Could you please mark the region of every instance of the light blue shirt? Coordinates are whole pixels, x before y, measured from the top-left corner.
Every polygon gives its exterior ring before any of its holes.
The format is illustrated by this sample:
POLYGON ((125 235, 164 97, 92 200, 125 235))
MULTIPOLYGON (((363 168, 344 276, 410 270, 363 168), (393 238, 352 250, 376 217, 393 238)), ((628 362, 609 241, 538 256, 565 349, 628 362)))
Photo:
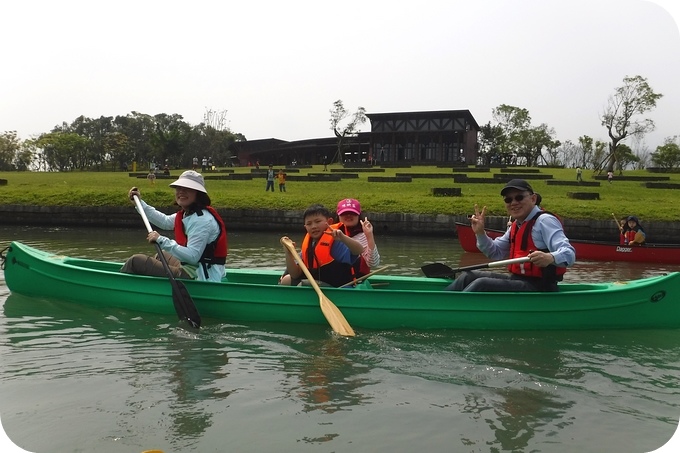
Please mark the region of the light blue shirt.
MULTIPOLYGON (((575 250, 564 233, 561 222, 554 216, 549 214, 545 214, 538 217, 532 229, 531 235, 534 243, 539 250, 548 250, 553 255, 556 266, 563 267, 568 267, 574 264, 576 259, 575 250)), ((477 246, 482 253, 492 260, 500 260, 509 258, 510 246, 510 228, 508 228, 504 235, 494 239, 489 238, 486 234, 476 236, 477 242, 477 246)), ((535 207, 526 219, 532 219, 537 213, 541 211, 539 207, 535 207)), ((521 224, 522 223, 518 223, 518 228, 521 224)))
MULTIPOLYGON (((208 276, 206 280, 202 265, 199 265, 199 261, 207 245, 217 239, 220 233, 219 224, 208 210, 204 210, 201 216, 194 214, 184 217, 182 221, 188 238, 187 246, 181 246, 174 240, 164 236, 160 236, 157 241, 162 250, 166 251, 182 262, 187 264, 193 268, 186 267, 189 274, 196 274, 196 280, 220 282, 226 273, 224 265, 212 264, 208 269, 208 276)), ((145 213, 151 223, 163 230, 173 231, 176 214, 167 215, 157 210, 153 207, 140 200, 145 213)))

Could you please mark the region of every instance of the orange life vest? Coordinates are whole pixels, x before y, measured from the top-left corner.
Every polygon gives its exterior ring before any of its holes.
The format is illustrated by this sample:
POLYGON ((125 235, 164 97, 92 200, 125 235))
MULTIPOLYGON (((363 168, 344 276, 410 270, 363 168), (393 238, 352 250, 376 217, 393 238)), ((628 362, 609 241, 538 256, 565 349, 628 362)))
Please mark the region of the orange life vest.
POLYGON ((334 259, 331 252, 334 240, 333 235, 324 233, 312 248, 310 235, 308 233, 303 240, 301 248, 302 260, 315 280, 322 281, 336 287, 341 286, 352 281, 352 272, 350 264, 342 263, 334 259))
MULTIPOLYGON (((546 252, 550 251, 546 249, 538 249, 535 244, 531 235, 532 230, 537 218, 543 214, 553 214, 546 211, 540 211, 532 219, 525 221, 518 229, 516 221, 512 223, 510 234, 510 258, 526 257, 531 250, 540 250, 546 252)), ((508 266, 508 270, 513 274, 532 278, 541 278, 547 281, 562 281, 566 268, 562 267, 558 267, 553 264, 543 268, 532 264, 531 262, 524 262, 526 263, 512 264, 508 266)))
MULTIPOLYGON (((214 208, 208 206, 203 209, 207 209, 217 222, 220 230, 220 234, 216 240, 206 246, 199 262, 208 267, 213 264, 225 264, 228 251, 227 233, 225 225, 221 217, 214 208)), ((175 241, 180 245, 186 247, 188 242, 188 238, 184 228, 183 221, 184 211, 180 210, 175 217, 174 230, 175 241)), ((194 213, 199 216, 203 215, 202 209, 194 213)))
MULTIPOLYGON (((353 263, 352 268, 353 278, 359 278, 370 273, 370 267, 361 253, 358 260, 353 263)), ((342 223, 336 223, 331 226, 331 228, 338 229, 342 230, 344 234, 345 234, 349 237, 353 236, 346 226, 342 223)))

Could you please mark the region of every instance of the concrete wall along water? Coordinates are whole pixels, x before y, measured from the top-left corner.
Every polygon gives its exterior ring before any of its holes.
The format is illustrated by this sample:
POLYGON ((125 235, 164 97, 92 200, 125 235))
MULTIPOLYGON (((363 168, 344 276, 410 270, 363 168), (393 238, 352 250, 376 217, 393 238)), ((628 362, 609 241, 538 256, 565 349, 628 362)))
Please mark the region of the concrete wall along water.
MULTIPOLYGON (((61 226, 120 227, 138 228, 143 227, 140 217, 133 207, 83 207, 6 205, 0 207, 0 224, 7 225, 38 226, 61 226)), ((365 212, 374 225, 377 234, 402 235, 428 235, 455 236, 455 222, 468 223, 467 215, 396 213, 379 213, 365 212)), ((233 231, 246 230, 287 232, 294 231, 303 231, 302 222, 302 211, 267 210, 261 209, 218 209, 229 229, 233 231)), ((618 230, 613 220, 580 220, 563 218, 566 233, 570 238, 584 240, 618 240, 618 230)), ((642 222, 651 243, 667 243, 680 244, 680 222, 642 222)), ((504 229, 508 217, 488 217, 486 227, 496 229, 504 229)), ((161 209, 167 213, 175 212, 173 207, 161 209)))

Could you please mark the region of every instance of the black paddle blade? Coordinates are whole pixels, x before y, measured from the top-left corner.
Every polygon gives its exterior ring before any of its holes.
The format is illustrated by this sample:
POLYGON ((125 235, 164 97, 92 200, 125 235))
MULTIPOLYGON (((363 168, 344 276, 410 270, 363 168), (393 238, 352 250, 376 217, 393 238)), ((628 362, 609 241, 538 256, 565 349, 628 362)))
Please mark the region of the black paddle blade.
POLYGON ((455 273, 453 269, 446 265, 442 263, 431 263, 433 264, 428 264, 421 267, 421 271, 429 278, 444 278, 455 279, 455 273))
POLYGON ((179 281, 173 279, 173 289, 172 293, 174 306, 179 318, 187 321, 193 328, 200 328, 201 323, 201 319, 199 314, 190 295, 183 282, 179 281))

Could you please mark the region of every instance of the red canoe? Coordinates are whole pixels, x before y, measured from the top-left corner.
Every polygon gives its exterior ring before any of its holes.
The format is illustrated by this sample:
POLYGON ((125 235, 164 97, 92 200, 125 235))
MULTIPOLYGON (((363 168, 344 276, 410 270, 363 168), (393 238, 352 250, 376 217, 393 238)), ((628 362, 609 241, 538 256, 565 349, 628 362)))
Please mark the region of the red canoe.
MULTIPOLYGON (((608 261, 651 262, 667 264, 680 264, 680 245, 666 244, 647 244, 639 246, 624 246, 617 243, 598 241, 576 240, 570 239, 571 244, 575 248, 577 260, 608 261)), ((475 235, 470 225, 456 222, 456 230, 459 242, 465 251, 479 253, 476 243, 475 235)), ((503 235, 505 231, 486 229, 487 235, 492 238, 503 235)))

